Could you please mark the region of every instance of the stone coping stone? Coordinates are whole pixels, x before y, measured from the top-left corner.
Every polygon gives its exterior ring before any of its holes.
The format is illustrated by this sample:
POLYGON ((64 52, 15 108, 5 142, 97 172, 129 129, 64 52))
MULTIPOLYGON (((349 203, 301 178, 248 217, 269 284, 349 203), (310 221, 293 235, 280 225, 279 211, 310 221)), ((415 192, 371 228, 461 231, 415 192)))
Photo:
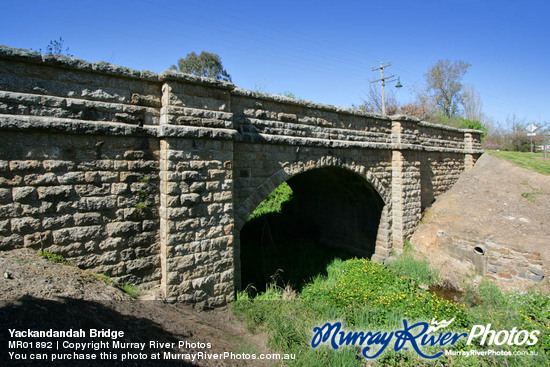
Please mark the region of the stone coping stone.
POLYGON ((119 135, 158 136, 158 127, 131 125, 123 123, 107 122, 95 122, 83 120, 39 116, 17 115, 0 115, 0 130, 35 130, 59 133, 82 134, 119 135))

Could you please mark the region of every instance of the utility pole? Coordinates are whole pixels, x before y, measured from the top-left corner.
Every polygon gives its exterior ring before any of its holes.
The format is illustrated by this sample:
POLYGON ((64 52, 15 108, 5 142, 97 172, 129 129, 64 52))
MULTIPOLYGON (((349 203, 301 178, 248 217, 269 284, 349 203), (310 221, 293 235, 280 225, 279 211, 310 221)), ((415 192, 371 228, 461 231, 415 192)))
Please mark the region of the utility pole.
MULTIPOLYGON (((380 66, 376 68, 374 67, 373 66, 371 71, 380 70, 381 76, 381 78, 377 80, 370 82, 373 83, 381 81, 382 95, 382 112, 385 116, 386 112, 385 99, 385 88, 386 80, 389 79, 396 77, 393 74, 387 77, 384 76, 384 68, 391 66, 391 63, 388 61, 387 65, 383 65, 383 62, 380 62, 380 66)), ((397 88, 401 88, 402 86, 399 80, 396 86, 397 88)), ((395 81, 393 80, 388 80, 388 82, 391 81, 395 81)))

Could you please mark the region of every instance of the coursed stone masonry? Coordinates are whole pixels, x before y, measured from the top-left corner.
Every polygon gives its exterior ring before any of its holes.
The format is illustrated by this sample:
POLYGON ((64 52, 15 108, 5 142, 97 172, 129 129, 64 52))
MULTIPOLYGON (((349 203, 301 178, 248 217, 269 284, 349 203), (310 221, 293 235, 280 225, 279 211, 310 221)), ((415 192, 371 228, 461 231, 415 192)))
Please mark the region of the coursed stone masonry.
MULTIPOLYGON (((160 286, 168 300, 221 305, 231 301, 240 282, 240 230, 256 206, 278 185, 311 172, 347 172, 375 193, 379 222, 372 259, 383 260, 392 250, 401 251, 404 237, 410 236, 424 208, 456 181, 461 171, 473 165, 480 151, 480 131, 452 129, 403 116, 385 116, 238 89, 231 83, 187 75, 171 70, 159 74, 134 70, 101 62, 91 63, 81 60, 0 46, 0 250, 24 246, 60 253, 79 266, 108 274, 119 281, 160 286)), ((325 239, 346 238, 345 234, 325 234, 325 239)), ((369 253, 360 243, 356 248, 359 253, 369 253)))

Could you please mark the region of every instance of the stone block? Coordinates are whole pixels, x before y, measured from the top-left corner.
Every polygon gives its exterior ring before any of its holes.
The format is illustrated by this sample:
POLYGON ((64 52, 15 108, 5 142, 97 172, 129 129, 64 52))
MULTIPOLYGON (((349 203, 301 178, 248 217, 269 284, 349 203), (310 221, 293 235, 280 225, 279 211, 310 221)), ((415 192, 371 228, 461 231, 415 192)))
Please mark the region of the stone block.
POLYGON ((70 197, 72 194, 72 186, 66 185, 59 186, 42 186, 37 188, 38 198, 41 200, 50 201, 70 197))
POLYGON ((29 217, 23 217, 21 218, 11 218, 11 231, 15 233, 20 233, 18 234, 33 232, 41 230, 41 220, 37 218, 29 217))
POLYGON ((186 205, 199 203, 201 201, 201 197, 199 194, 193 193, 189 193, 191 194, 182 194, 180 197, 180 198, 182 205, 186 205))
POLYGON ((112 250, 116 249, 121 248, 124 246, 125 242, 122 238, 114 238, 110 237, 101 242, 100 242, 98 246, 100 250, 112 250))
MULTIPOLYGON (((57 208, 53 203, 49 202, 42 201, 40 202, 33 202, 29 204, 21 204, 17 203, 15 207, 16 213, 19 213, 23 215, 34 216, 40 215, 51 214, 55 213, 57 208)), ((2 216, 2 207, 0 207, 0 216, 2 216)), ((19 214, 14 214, 10 216, 15 216, 19 214)))
POLYGON ((53 185, 57 184, 57 177, 54 173, 50 172, 43 174, 29 174, 24 176, 23 181, 24 181, 26 185, 32 186, 47 185, 53 185))
POLYGON ((84 226, 97 224, 101 224, 102 220, 102 216, 100 213, 92 212, 89 212, 85 213, 75 213, 73 217, 75 226, 84 226))
POLYGON ((72 184, 81 183, 85 182, 85 176, 84 172, 68 172, 61 175, 58 175, 57 178, 58 182, 63 185, 66 184, 72 184))
POLYGON ((31 186, 27 186, 25 187, 14 187, 12 190, 12 195, 13 201, 20 202, 24 202, 36 200, 38 197, 36 188, 31 186))
POLYGON ((544 277, 545 273, 544 272, 542 269, 532 268, 528 268, 527 270, 533 274, 539 276, 544 277))
POLYGON ((36 160, 14 160, 9 162, 9 167, 11 171, 32 171, 40 169, 42 167, 42 163, 40 161, 36 160))
POLYGON ((104 197, 91 197, 83 198, 86 206, 87 210, 92 211, 96 211, 114 209, 117 205, 117 196, 106 196, 104 197))
POLYGON ((63 160, 45 160, 41 163, 46 171, 69 171, 73 170, 76 166, 74 162, 63 160))
POLYGON ((117 236, 123 236, 137 233, 140 229, 139 223, 126 221, 127 222, 118 222, 108 223, 106 226, 106 231, 108 235, 112 237, 117 236))
MULTIPOLYGON (((66 227, 72 227, 75 223, 75 217, 82 214, 77 213, 74 215, 54 215, 42 218, 42 228, 49 230, 52 229, 56 229, 66 227)), ((79 225, 81 224, 76 224, 79 225)))
POLYGON ((24 243, 24 237, 18 234, 12 234, 12 235, 4 237, 0 237, 0 250, 8 250, 16 248, 20 248, 23 247, 24 243))
POLYGON ((142 227, 143 231, 153 231, 157 229, 159 224, 158 221, 154 220, 145 220, 143 221, 142 222, 142 227))
POLYGON ((61 245, 90 240, 96 238, 101 238, 104 231, 102 226, 98 225, 93 226, 65 228, 53 231, 53 242, 58 245, 61 245))

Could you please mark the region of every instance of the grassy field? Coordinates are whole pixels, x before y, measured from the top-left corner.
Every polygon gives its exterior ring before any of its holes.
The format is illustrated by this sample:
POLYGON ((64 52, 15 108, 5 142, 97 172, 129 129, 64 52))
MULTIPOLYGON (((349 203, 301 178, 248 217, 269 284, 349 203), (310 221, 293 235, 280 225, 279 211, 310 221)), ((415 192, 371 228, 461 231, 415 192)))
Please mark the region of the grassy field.
MULTIPOLYGON (((519 166, 544 174, 550 175, 550 158, 546 159, 543 159, 543 153, 514 152, 506 151, 501 151, 487 150, 486 152, 496 157, 500 158, 505 159, 519 166)), ((548 156, 550 157, 550 152, 548 156)))

